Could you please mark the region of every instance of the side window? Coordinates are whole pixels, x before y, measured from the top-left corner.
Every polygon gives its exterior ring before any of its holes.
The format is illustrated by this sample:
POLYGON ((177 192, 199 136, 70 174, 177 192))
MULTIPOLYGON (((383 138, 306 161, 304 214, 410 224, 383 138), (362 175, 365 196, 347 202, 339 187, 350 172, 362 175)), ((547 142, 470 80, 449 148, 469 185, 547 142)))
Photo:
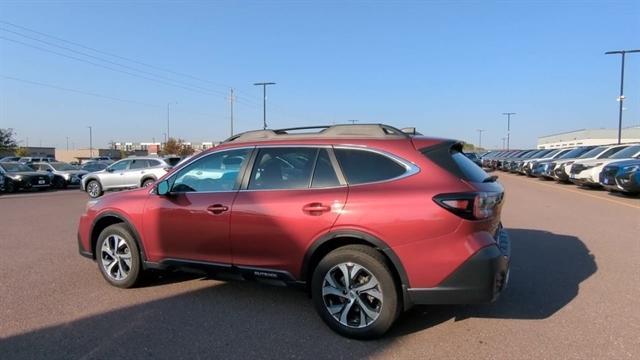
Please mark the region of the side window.
POLYGON ((154 167, 159 166, 161 165, 160 161, 151 159, 152 160, 147 160, 148 164, 147 167, 154 167))
POLYGON ((341 185, 340 184, 326 149, 321 149, 317 159, 312 181, 311 186, 313 188, 318 188, 333 187, 341 185))
POLYGON ((129 168, 131 170, 139 169, 143 169, 149 167, 148 165, 148 161, 143 159, 135 159, 131 161, 131 164, 129 168))
POLYGON ((259 150, 251 175, 248 187, 250 189, 301 189, 308 188, 310 183, 312 170, 318 150, 317 148, 288 148, 264 148, 259 150))
POLYGON ((172 187, 172 192, 202 192, 225 191, 233 190, 241 168, 247 160, 251 150, 249 149, 238 149, 218 152, 203 157, 186 166, 176 174, 172 187))
POLYGON ((388 180, 400 176, 406 172, 406 168, 394 160, 381 154, 369 151, 353 149, 335 149, 334 151, 342 170, 349 184, 360 184, 364 183, 388 180))
POLYGON ((115 163, 109 167, 114 171, 121 171, 127 169, 131 160, 124 160, 115 163))
POLYGON ((603 159, 608 158, 619 151, 623 150, 625 148, 623 147, 615 147, 617 148, 613 148, 609 149, 602 154, 603 155, 598 156, 598 159, 603 159))

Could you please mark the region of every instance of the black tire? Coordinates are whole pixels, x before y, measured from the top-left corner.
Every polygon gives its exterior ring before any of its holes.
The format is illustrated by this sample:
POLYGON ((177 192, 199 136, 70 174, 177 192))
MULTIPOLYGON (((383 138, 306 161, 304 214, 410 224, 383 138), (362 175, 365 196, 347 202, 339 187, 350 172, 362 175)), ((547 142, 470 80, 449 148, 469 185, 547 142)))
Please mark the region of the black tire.
POLYGON ((53 182, 52 184, 55 189, 64 189, 66 186, 66 181, 61 177, 56 176, 55 178, 54 176, 53 182))
MULTIPOLYGON (((332 251, 323 258, 314 270, 311 287, 313 302, 319 315, 328 326, 341 335, 352 338, 361 339, 373 339, 381 336, 386 333, 400 313, 398 302, 399 298, 391 271, 383 255, 373 248, 362 245, 348 245, 332 251), (333 303, 334 299, 340 300, 338 296, 330 295, 323 297, 323 289, 325 278, 328 272, 335 270, 338 264, 360 265, 369 273, 377 279, 382 300, 381 302, 374 300, 372 308, 379 314, 376 319, 364 326, 359 319, 362 307, 352 306, 347 310, 346 325, 336 318, 328 310, 329 305, 340 308, 343 304, 327 304, 327 300, 333 303), (353 325, 349 326, 349 318, 355 322, 353 325)), ((373 298, 368 295, 359 294, 351 298, 352 294, 350 290, 348 294, 342 295, 344 303, 362 301, 373 298)), ((342 314, 347 306, 343 306, 338 316, 342 319, 342 314)), ((356 271, 356 275, 362 272, 356 271)))
POLYGON ((4 190, 5 188, 5 192, 10 193, 15 193, 18 189, 18 187, 10 180, 6 180, 4 190))
POLYGON ((149 179, 146 179, 142 182, 141 187, 145 188, 153 184, 156 180, 152 178, 147 178, 149 179))
POLYGON ((90 180, 86 185, 86 191, 88 195, 92 198, 96 198, 102 195, 103 193, 102 187, 99 181, 97 180, 90 180), (93 187, 91 186, 97 186, 97 191, 93 192, 89 190, 93 187))
POLYGON ((96 260, 101 273, 107 282, 114 286, 121 288, 130 288, 136 285, 141 278, 143 273, 140 253, 136 242, 125 224, 120 223, 118 224, 110 225, 101 232, 96 243, 96 260), (130 255, 130 261, 128 265, 123 259, 115 259, 111 262, 116 262, 115 266, 110 267, 106 264, 113 258, 103 251, 103 245, 106 241, 111 244, 116 244, 121 238, 126 245, 115 246, 123 256, 130 255), (112 272, 123 274, 125 270, 128 273, 122 278, 118 279, 112 272), (111 268, 111 273, 107 270, 111 268), (116 268, 122 266, 122 268, 116 268))

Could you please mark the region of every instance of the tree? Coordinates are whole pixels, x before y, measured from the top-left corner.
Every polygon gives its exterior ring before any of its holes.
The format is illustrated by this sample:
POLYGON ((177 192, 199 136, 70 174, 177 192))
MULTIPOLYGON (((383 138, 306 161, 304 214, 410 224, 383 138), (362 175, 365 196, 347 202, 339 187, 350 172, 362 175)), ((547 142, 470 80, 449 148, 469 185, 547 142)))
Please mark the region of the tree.
POLYGON ((20 147, 15 150, 15 156, 21 157, 25 157, 29 155, 28 150, 24 147, 20 147))
POLYGON ((0 152, 12 152, 16 150, 17 144, 15 140, 15 134, 12 128, 4 129, 0 128, 0 152))
POLYGON ((178 153, 181 157, 184 157, 192 155, 194 153, 194 149, 190 146, 186 146, 188 145, 181 144, 182 146, 178 153))
POLYGON ((165 143, 162 152, 162 154, 167 155, 174 155, 179 154, 180 151, 182 146, 181 145, 181 140, 179 141, 173 138, 169 138, 165 143))

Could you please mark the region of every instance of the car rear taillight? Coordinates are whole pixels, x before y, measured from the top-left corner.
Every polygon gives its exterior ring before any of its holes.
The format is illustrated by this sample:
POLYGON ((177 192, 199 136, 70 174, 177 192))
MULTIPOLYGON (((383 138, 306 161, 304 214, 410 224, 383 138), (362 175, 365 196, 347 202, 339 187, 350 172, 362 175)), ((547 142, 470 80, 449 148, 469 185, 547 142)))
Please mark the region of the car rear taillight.
POLYGON ((435 196, 433 199, 437 204, 449 211, 463 218, 470 220, 480 220, 490 218, 494 216, 505 195, 501 192, 474 192, 472 193, 464 193, 442 194, 435 196))

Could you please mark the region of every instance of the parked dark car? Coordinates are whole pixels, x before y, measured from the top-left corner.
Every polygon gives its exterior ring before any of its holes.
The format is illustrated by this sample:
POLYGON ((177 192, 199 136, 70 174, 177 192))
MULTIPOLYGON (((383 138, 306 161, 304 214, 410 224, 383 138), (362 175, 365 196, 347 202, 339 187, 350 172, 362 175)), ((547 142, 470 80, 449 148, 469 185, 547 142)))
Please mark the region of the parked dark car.
POLYGON ((634 159, 632 160, 627 160, 611 163, 605 166, 600 174, 600 184, 606 189, 610 191, 621 192, 629 194, 640 194, 640 159, 634 159))
POLYGON ((89 173, 89 172, 64 162, 52 162, 50 163, 35 163, 31 164, 31 167, 38 171, 46 171, 54 174, 53 185, 56 188, 60 189, 68 187, 70 185, 75 186, 75 185, 79 186, 82 177, 89 173))
POLYGON ((37 171, 24 164, 16 162, 5 162, 0 164, 0 176, 4 177, 5 182, 4 186, 5 192, 15 192, 20 190, 39 189, 47 189, 52 186, 53 174, 47 172, 37 171))

